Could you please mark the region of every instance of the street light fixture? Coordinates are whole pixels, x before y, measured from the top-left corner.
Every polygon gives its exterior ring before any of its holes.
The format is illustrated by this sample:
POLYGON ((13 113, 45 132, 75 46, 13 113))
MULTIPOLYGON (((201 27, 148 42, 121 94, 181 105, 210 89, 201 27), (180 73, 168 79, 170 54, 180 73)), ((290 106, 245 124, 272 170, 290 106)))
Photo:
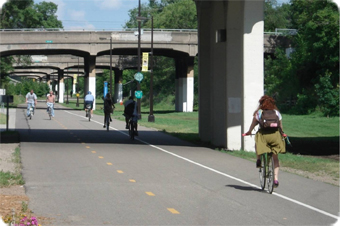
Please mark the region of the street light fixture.
POLYGON ((110 38, 105 38, 101 37, 98 39, 103 40, 107 40, 109 39, 110 41, 110 91, 109 93, 111 94, 111 98, 113 97, 112 90, 112 33, 110 37, 110 38))

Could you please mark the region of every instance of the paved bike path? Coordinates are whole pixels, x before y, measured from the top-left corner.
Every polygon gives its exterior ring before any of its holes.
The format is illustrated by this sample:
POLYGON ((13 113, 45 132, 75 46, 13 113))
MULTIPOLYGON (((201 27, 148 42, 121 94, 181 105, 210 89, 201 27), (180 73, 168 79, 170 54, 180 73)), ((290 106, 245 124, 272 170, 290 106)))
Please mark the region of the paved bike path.
POLYGON ((93 218, 98 217, 97 224, 133 224, 214 225, 240 224, 245 225, 271 225, 275 224, 290 225, 329 225, 335 222, 339 211, 339 188, 337 187, 280 171, 280 187, 271 195, 259 190, 258 174, 254 163, 206 148, 200 147, 145 127, 139 127, 140 135, 135 141, 130 140, 125 129, 125 123, 114 120, 108 133, 102 127, 103 117, 96 116, 89 123, 81 111, 64 110, 57 104, 56 117, 50 121, 43 108, 37 110, 32 120, 26 120, 21 109, 17 110, 17 127, 21 135, 21 148, 27 193, 31 199, 32 209, 39 213, 55 218, 59 225, 96 224, 93 218), (150 190, 156 195, 152 199, 144 193, 150 190), (180 212, 173 215, 168 208, 180 212))

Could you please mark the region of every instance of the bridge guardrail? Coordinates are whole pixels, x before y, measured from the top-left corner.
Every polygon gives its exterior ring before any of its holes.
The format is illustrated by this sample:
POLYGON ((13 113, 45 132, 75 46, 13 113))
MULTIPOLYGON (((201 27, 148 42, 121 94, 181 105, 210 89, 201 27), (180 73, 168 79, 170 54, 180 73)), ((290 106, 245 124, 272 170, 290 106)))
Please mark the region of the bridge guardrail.
MULTIPOLYGON (((35 31, 39 32, 48 31, 46 32, 55 31, 80 31, 78 32, 85 31, 93 31, 97 32, 104 31, 102 32, 117 31, 138 31, 138 28, 132 28, 112 29, 108 30, 102 29, 73 29, 53 28, 21 28, 19 29, 0 29, 0 32, 7 31, 16 31, 21 32, 26 31, 35 32, 35 31)), ((167 31, 188 32, 197 32, 197 29, 166 29, 154 28, 153 31, 167 31)), ((145 31, 151 31, 151 28, 141 28, 145 31)))

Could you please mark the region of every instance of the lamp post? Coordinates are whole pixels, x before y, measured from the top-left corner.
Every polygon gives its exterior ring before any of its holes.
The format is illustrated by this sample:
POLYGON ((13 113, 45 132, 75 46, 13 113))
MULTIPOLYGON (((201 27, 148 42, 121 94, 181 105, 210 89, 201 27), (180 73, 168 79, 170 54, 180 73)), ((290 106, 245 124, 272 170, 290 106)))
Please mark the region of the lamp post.
POLYGON ((66 87, 67 97, 66 105, 67 104, 69 104, 68 91, 68 85, 69 87, 68 82, 65 78, 66 87))
POLYGON ((148 122, 154 122, 155 120, 153 113, 153 16, 151 16, 151 51, 150 56, 151 54, 150 65, 150 99, 150 110, 148 118, 148 122))
MULTIPOLYGON (((141 69, 141 35, 141 19, 142 21, 141 14, 141 1, 139 0, 138 11, 138 15, 137 19, 138 23, 138 73, 140 73, 141 69)), ((137 99, 137 110, 138 118, 141 119, 141 110, 140 99, 137 99)), ((137 85, 137 89, 139 92, 140 88, 140 84, 138 81, 137 85)))
POLYGON ((109 93, 111 94, 111 97, 113 97, 112 88, 112 33, 110 37, 111 38, 103 38, 101 37, 98 39, 102 40, 106 40, 110 39, 110 89, 109 93))

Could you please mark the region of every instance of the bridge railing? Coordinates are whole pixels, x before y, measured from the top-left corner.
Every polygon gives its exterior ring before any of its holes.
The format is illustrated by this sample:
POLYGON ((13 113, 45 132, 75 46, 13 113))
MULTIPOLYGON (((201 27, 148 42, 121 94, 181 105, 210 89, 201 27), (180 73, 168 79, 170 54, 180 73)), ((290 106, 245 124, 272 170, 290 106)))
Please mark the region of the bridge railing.
POLYGON ((274 35, 278 36, 279 35, 283 36, 288 35, 295 35, 299 32, 298 31, 297 29, 283 29, 277 28, 276 27, 275 32, 264 32, 264 34, 274 35))
MULTIPOLYGON (((106 32, 115 31, 138 31, 138 28, 132 28, 112 29, 108 30, 102 29, 73 29, 53 28, 19 28, 17 29, 0 29, 0 32, 5 31, 15 31, 22 32, 26 31, 33 32, 40 32, 47 31, 45 32, 58 31, 62 31, 60 32, 69 31, 80 31, 78 32, 85 31, 102 31, 106 32)), ((170 32, 197 32, 197 29, 166 29, 154 28, 153 31, 170 32)), ((151 28, 142 28, 142 30, 147 31, 151 31, 151 28)))

